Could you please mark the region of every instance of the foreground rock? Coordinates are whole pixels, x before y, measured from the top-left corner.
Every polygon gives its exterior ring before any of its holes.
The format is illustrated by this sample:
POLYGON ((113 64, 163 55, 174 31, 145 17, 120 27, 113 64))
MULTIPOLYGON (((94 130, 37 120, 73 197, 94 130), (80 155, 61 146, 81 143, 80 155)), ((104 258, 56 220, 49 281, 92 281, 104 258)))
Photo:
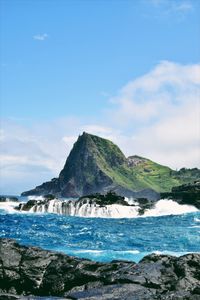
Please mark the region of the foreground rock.
POLYGON ((172 199, 176 201, 180 204, 185 204, 192 205, 200 209, 200 181, 198 180, 191 184, 185 184, 177 187, 173 187, 171 192, 169 193, 161 193, 161 197, 164 198, 172 199))
POLYGON ((68 299, 92 299, 90 300, 117 299, 123 300, 134 299, 199 299, 200 295, 200 254, 190 254, 177 258, 172 256, 164 255, 163 256, 154 254, 147 256, 137 264, 133 262, 119 261, 113 261, 110 263, 100 263, 78 258, 72 257, 59 253, 48 251, 35 247, 28 247, 22 246, 10 239, 0 239, 0 294, 26 295, 57 296, 64 297, 68 299))

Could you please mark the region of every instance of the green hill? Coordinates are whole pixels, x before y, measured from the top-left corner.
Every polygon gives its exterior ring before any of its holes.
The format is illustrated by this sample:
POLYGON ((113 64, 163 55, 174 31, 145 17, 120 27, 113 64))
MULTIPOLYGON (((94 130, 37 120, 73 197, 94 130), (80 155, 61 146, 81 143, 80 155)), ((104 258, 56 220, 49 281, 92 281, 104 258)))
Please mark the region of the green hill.
POLYGON ((92 193, 105 193, 110 190, 114 190, 121 195, 128 196, 156 198, 157 193, 170 191, 172 187, 192 182, 200 177, 200 170, 196 168, 194 169, 186 169, 184 168, 179 171, 175 171, 166 166, 163 166, 148 159, 136 155, 126 158, 118 146, 108 140, 84 132, 78 139, 74 145, 58 178, 55 178, 50 181, 43 184, 30 191, 24 192, 23 195, 34 195, 53 194, 66 197, 77 197, 92 193))

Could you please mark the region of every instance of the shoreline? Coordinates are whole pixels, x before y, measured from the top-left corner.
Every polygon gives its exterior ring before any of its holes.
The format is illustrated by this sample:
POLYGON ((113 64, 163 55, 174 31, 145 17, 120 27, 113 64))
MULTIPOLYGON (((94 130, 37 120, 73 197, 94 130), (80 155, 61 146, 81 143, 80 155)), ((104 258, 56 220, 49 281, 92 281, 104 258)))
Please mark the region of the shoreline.
POLYGON ((7 293, 15 295, 53 296, 65 297, 65 299, 129 299, 179 299, 198 299, 200 292, 200 280, 199 276, 200 262, 200 254, 196 253, 187 254, 180 257, 176 257, 169 255, 152 254, 144 257, 138 264, 128 261, 113 261, 109 263, 101 263, 66 255, 59 252, 44 250, 37 247, 28 246, 23 246, 11 239, 0 239, 0 249, 1 271, 0 296, 7 293))

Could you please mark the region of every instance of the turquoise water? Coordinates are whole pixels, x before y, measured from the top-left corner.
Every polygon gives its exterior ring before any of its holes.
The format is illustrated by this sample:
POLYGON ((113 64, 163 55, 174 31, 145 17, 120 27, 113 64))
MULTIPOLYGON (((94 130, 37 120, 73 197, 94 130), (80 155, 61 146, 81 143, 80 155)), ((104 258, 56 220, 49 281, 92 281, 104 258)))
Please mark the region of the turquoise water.
POLYGON ((10 213, 6 210, 0 209, 0 233, 1 237, 15 238, 21 244, 39 246, 46 249, 60 251, 72 255, 91 259, 97 261, 110 261, 114 259, 119 259, 132 260, 137 262, 148 253, 157 252, 179 255, 190 252, 200 252, 200 212, 189 213, 180 215, 126 219, 112 219, 71 217, 67 216, 52 214, 10 213))

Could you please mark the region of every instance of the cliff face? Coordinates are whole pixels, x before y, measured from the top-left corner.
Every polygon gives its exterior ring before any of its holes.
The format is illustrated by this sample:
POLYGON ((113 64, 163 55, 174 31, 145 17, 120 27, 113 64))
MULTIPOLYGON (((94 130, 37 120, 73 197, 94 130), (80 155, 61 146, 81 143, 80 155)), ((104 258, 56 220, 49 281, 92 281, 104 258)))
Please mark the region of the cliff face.
MULTIPOLYGON (((87 133, 83 133, 74 145, 58 178, 55 178, 48 182, 46 182, 32 190, 22 193, 22 195, 42 195, 51 193, 58 196, 69 197, 77 197, 93 193, 105 193, 112 190, 121 195, 125 196, 142 197, 146 197, 150 199, 158 199, 160 192, 165 192, 170 191, 172 187, 183 183, 181 176, 178 172, 174 171, 167 167, 160 165, 145 158, 137 156, 133 156, 126 158, 120 149, 110 141, 87 133)), ((194 179, 200 175, 200 170, 196 169, 194 179)), ((187 183, 193 180, 191 171, 187 183)))
POLYGON ((98 138, 98 137, 83 133, 83 135, 79 137, 72 150, 68 158, 64 167, 59 176, 60 187, 63 195, 69 195, 73 194, 76 196, 84 195, 89 193, 98 192, 104 191, 107 187, 113 185, 113 181, 106 170, 116 168, 124 163, 125 163, 126 159, 122 152, 114 144, 107 140, 98 138))
POLYGON ((113 185, 113 180, 109 174, 109 170, 116 168, 126 163, 126 158, 119 148, 111 142, 105 139, 100 138, 96 136, 85 133, 82 134, 74 145, 58 178, 54 178, 49 182, 44 183, 32 190, 22 193, 24 195, 40 195, 49 193, 65 197, 77 197, 88 194, 98 192, 103 192, 113 188, 117 185, 113 185))

